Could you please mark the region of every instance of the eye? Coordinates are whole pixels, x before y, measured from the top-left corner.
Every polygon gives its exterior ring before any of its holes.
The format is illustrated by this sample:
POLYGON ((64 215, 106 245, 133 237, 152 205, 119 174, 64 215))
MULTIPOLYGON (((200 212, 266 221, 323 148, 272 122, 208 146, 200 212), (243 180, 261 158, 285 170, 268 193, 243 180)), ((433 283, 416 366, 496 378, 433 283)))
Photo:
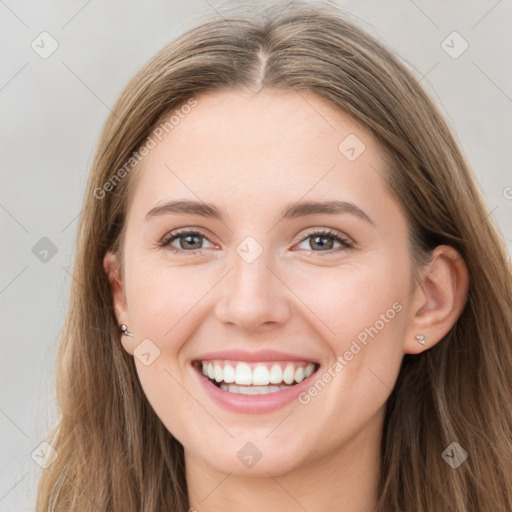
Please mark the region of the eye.
MULTIPOLYGON (((177 232, 173 232, 166 236, 159 244, 160 247, 165 247, 177 254, 195 254, 203 249, 202 244, 205 240, 209 241, 207 237, 200 232, 195 230, 186 229, 177 232), (171 245, 178 240, 178 247, 171 245)), ((334 252, 339 252, 340 247, 347 249, 353 247, 353 243, 348 239, 331 230, 321 230, 312 232, 299 243, 303 243, 309 240, 309 248, 301 248, 310 252, 331 254, 334 252), (335 243, 339 244, 338 251, 334 247, 335 243)))
POLYGON ((301 248, 311 252, 332 254, 334 252, 339 252, 338 250, 334 250, 334 244, 337 243, 343 248, 347 249, 353 247, 353 243, 347 238, 340 236, 337 232, 330 230, 321 230, 319 231, 315 231, 310 234, 299 243, 303 243, 309 240, 309 247, 305 248, 301 248))
POLYGON ((161 247, 166 247, 173 252, 184 254, 195 254, 196 251, 200 251, 203 240, 208 240, 204 235, 197 231, 191 230, 183 230, 178 232, 174 232, 165 237, 160 244, 161 247), (178 242, 179 248, 171 245, 176 239, 178 242))

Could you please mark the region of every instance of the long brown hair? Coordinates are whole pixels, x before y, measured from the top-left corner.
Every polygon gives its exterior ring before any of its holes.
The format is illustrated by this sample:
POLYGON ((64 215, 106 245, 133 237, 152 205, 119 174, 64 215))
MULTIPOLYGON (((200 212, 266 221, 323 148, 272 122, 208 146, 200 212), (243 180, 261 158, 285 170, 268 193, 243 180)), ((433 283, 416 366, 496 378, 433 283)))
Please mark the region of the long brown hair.
POLYGON ((470 281, 467 304, 452 329, 437 345, 419 355, 405 355, 396 384, 386 406, 378 511, 455 512, 512 510, 512 273, 505 246, 486 210, 476 180, 440 112, 415 79, 394 54, 352 22, 335 4, 290 3, 222 11, 184 33, 152 58, 127 84, 104 124, 91 170, 78 228, 70 303, 62 334, 56 369, 59 422, 46 439, 58 453, 56 461, 43 471, 38 490, 37 511, 183 512, 189 508, 182 446, 165 428, 144 396, 132 358, 121 347, 109 283, 102 264, 107 250, 120 252, 130 189, 134 184, 128 163, 160 121, 203 91, 227 89, 256 90, 262 87, 313 91, 347 113, 374 135, 386 156, 388 189, 400 205, 408 220, 411 255, 419 266, 439 243, 453 246, 467 263, 470 281), (454 440, 466 450, 469 458, 455 470, 443 460, 442 453, 454 440))

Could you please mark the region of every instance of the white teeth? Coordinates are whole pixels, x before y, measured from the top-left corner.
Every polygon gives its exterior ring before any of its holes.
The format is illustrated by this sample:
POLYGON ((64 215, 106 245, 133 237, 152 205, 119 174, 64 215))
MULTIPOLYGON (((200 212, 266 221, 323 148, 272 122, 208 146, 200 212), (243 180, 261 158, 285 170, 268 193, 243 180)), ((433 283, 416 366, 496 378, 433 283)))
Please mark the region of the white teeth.
POLYGON ((283 373, 283 381, 287 384, 292 384, 294 380, 295 372, 293 365, 289 364, 288 364, 285 369, 283 373))
POLYGON ((256 363, 252 370, 248 363, 240 362, 236 366, 233 364, 223 364, 226 362, 221 360, 214 361, 203 361, 201 370, 203 375, 218 383, 230 384, 235 383, 239 385, 250 386, 286 385, 290 385, 301 382, 308 377, 314 372, 315 367, 314 363, 308 363, 304 368, 304 363, 287 363, 283 371, 282 366, 283 363, 274 363, 270 368, 268 364, 262 363, 256 363))
POLYGON ((235 384, 227 384, 221 383, 220 386, 223 390, 228 392, 248 395, 267 394, 290 388, 290 385, 284 385, 278 386, 274 385, 268 386, 238 386, 235 384))
POLYGON ((269 382, 272 384, 279 384, 283 381, 282 374, 282 370, 279 364, 274 364, 271 368, 270 373, 270 377, 269 382))
POLYGON ((239 363, 236 368, 235 373, 235 380, 236 384, 243 385, 252 385, 252 373, 251 369, 248 364, 243 363, 239 363))
POLYGON ((223 370, 224 379, 223 379, 225 383, 233 383, 235 380, 235 372, 234 368, 230 365, 229 364, 225 366, 224 367, 224 372, 223 370))
POLYGON ((221 367, 218 363, 215 363, 214 366, 214 375, 216 382, 221 382, 223 379, 223 371, 221 367))
POLYGON ((294 377, 296 382, 298 383, 304 380, 304 369, 301 367, 300 367, 296 369, 294 377))
POLYGON ((253 370, 252 375, 252 385, 268 385, 270 381, 270 372, 266 366, 260 365, 253 370))

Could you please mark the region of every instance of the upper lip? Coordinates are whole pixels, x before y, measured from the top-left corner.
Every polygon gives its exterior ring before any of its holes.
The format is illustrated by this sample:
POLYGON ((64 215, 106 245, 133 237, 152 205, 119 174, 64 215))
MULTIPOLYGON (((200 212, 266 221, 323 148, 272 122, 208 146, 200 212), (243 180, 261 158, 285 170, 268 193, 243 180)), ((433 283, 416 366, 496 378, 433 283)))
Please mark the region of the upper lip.
POLYGON ((224 359, 241 361, 254 362, 277 361, 304 361, 317 363, 317 360, 305 356, 292 354, 268 349, 251 352, 240 349, 233 349, 229 350, 210 352, 197 357, 196 360, 203 360, 224 359))

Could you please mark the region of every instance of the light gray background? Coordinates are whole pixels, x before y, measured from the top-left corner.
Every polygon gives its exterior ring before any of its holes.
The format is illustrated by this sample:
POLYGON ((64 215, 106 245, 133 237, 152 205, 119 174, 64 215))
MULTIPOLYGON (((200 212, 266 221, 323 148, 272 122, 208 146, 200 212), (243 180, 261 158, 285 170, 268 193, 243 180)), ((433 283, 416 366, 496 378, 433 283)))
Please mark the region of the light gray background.
MULTIPOLYGON (((34 1, 0 0, 0 83, 1 157, 0 220, 1 224, 0 301, 2 336, 0 415, 0 511, 34 511, 35 488, 41 469, 30 456, 54 421, 55 409, 52 371, 57 349, 57 339, 68 300, 76 225, 93 150, 109 108, 130 77, 160 48, 195 23, 197 17, 226 3, 211 0, 177 1, 34 1), (42 31, 48 31, 60 46, 51 56, 44 60, 30 47, 42 31), (44 264, 32 252, 32 247, 43 237, 49 237, 59 251, 44 264)), ((438 102, 477 175, 490 212, 512 252, 512 218, 511 119, 512 104, 511 45, 512 2, 508 0, 455 1, 397 0, 392 1, 340 1, 361 25, 397 51, 438 102), (455 30, 470 44, 461 56, 454 60, 442 49, 441 42, 455 30)))

